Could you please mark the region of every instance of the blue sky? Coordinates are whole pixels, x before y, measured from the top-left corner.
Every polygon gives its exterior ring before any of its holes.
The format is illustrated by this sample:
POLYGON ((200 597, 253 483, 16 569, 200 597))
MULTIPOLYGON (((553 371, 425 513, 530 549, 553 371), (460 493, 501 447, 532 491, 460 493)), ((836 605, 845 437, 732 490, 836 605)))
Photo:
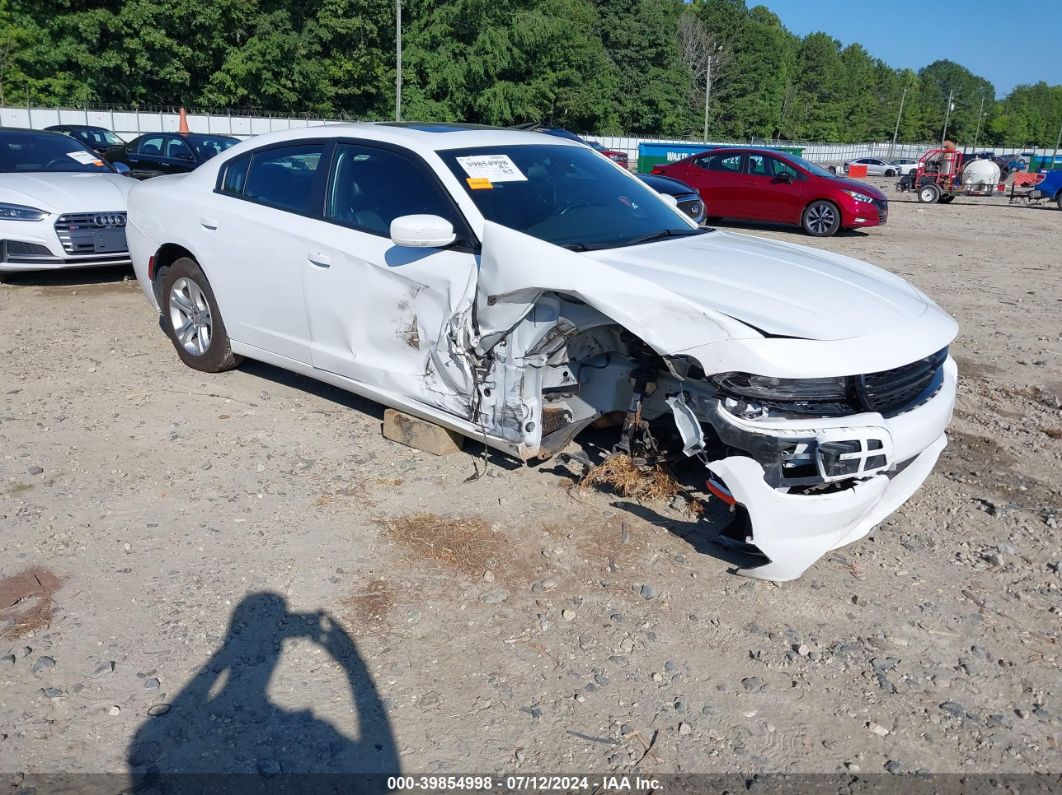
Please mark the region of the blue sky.
POLYGON ((1062 0, 1010 0, 887 0, 873 4, 856 0, 747 0, 747 6, 763 5, 771 9, 789 30, 801 36, 822 30, 845 44, 860 43, 873 55, 894 67, 918 69, 938 59, 950 59, 994 83, 999 98, 1019 84, 1044 81, 1050 84, 1062 84, 1062 0))

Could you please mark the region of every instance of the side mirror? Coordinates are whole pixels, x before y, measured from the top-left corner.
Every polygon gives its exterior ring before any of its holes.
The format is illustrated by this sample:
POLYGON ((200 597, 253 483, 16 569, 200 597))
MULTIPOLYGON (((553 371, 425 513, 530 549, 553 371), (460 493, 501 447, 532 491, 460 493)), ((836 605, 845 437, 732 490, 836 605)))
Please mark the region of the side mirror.
POLYGON ((422 214, 397 217, 390 224, 390 238, 395 245, 404 247, 425 248, 440 248, 448 246, 455 242, 456 236, 452 223, 438 216, 422 214))
POLYGON ((674 208, 678 208, 678 201, 676 197, 670 194, 660 193, 660 197, 667 203, 674 208))
POLYGON ((124 175, 128 175, 131 170, 127 164, 123 162, 116 162, 112 164, 115 170, 119 174, 124 175))
POLYGON ((175 158, 183 161, 190 162, 194 162, 194 156, 187 152, 178 152, 175 156, 175 158))

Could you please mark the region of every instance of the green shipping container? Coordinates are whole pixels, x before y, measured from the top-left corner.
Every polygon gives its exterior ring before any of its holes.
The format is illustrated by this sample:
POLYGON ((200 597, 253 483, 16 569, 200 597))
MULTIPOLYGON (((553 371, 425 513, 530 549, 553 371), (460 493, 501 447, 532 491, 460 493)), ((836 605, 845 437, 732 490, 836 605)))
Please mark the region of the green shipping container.
MULTIPOLYGON (((684 158, 720 147, 720 145, 689 143, 640 143, 638 149, 638 172, 643 173, 649 173, 654 166, 675 162, 684 158)), ((799 147, 754 147, 785 152, 798 156, 802 156, 803 149, 799 147)))

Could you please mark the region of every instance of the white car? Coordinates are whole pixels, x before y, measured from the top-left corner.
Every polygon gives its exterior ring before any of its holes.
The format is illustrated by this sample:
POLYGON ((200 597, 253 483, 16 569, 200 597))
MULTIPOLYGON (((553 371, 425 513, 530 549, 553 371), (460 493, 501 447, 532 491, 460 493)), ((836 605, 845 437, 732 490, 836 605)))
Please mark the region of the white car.
POLYGON ((796 578, 827 551, 864 536, 918 490, 944 447, 955 396, 957 368, 947 352, 958 325, 930 299, 902 279, 860 261, 810 248, 694 226, 672 203, 585 146, 532 133, 436 124, 382 124, 326 126, 267 134, 239 144, 189 174, 139 183, 130 194, 128 236, 137 278, 184 363, 201 371, 220 372, 248 357, 313 377, 442 425, 527 461, 552 457, 588 426, 614 422, 618 450, 645 451, 677 439, 676 456, 695 456, 707 468, 713 495, 735 508, 729 531, 768 559, 742 573, 778 581, 796 578))
POLYGON ((19 272, 110 265, 130 265, 125 235, 127 194, 135 182, 121 174, 78 141, 59 133, 17 129, 0 130, 0 274, 19 272))
POLYGON ((863 165, 867 167, 867 176, 885 176, 890 177, 905 173, 902 165, 897 162, 880 158, 869 157, 865 157, 844 162, 843 169, 847 175, 852 165, 863 165))
POLYGON ((901 176, 913 173, 917 168, 919 162, 917 159, 907 158, 896 158, 889 161, 892 165, 896 167, 896 173, 901 176))

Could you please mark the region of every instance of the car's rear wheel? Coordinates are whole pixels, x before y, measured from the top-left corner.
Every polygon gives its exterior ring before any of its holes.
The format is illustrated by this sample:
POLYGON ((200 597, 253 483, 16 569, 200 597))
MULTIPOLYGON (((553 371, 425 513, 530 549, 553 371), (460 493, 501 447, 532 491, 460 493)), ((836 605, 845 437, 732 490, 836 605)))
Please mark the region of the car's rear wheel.
POLYGON ((1056 195, 1056 203, 1059 209, 1062 210, 1062 189, 1056 195))
POLYGON ((802 215, 802 226, 807 233, 813 236, 825 237, 834 235, 840 228, 841 222, 841 214, 837 207, 829 201, 821 200, 810 203, 802 215))
POLYGON ((196 262, 190 258, 185 257, 177 260, 165 270, 161 292, 162 304, 162 324, 182 361, 191 368, 206 372, 221 372, 238 366, 242 359, 233 353, 221 314, 209 283, 196 262))
POLYGON ((935 203, 941 198, 941 192, 938 185, 931 183, 920 186, 918 193, 918 198, 921 203, 935 203))
POLYGON ((896 176, 896 171, 891 169, 887 169, 884 174, 884 176, 888 177, 892 177, 896 176))

